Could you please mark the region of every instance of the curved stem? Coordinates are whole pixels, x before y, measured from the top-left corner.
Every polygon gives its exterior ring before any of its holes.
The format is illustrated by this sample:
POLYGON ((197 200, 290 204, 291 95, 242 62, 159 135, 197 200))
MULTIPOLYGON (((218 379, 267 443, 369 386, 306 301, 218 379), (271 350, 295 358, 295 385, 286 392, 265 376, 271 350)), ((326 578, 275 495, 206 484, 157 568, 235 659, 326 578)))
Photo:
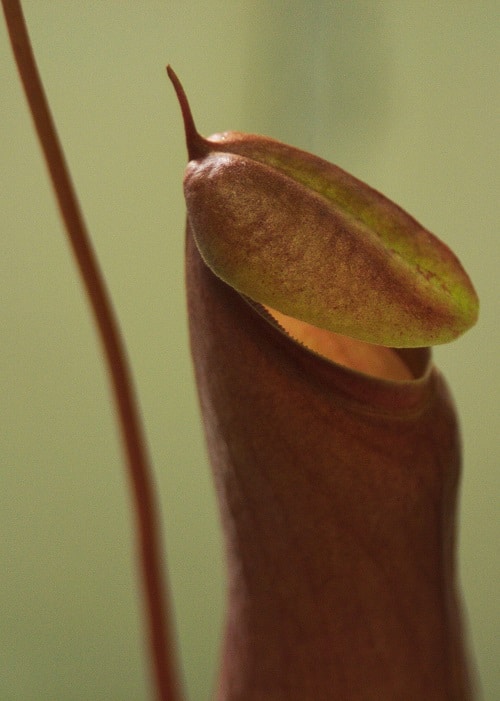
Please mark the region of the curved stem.
POLYGON ((173 649, 170 643, 170 608, 162 573, 162 552, 159 521, 152 473, 125 351, 111 302, 90 241, 55 128, 33 54, 20 2, 16 0, 2 0, 3 7, 15 59, 67 233, 93 313, 103 347, 119 419, 136 514, 138 540, 149 632, 149 642, 159 701, 180 701, 181 695, 173 649))

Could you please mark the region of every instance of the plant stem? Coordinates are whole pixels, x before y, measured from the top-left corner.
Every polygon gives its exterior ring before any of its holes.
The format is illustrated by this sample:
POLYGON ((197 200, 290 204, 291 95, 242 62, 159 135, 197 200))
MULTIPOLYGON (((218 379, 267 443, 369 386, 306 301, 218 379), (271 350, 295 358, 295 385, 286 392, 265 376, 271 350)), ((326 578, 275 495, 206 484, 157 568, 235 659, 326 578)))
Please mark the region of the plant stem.
POLYGON ((50 175, 56 198, 91 307, 101 340, 120 424, 136 516, 136 532, 138 542, 152 664, 159 701, 180 701, 181 693, 173 646, 171 642, 169 598, 162 574, 162 548, 154 482, 124 345, 105 283, 94 253, 67 167, 34 58, 20 2, 16 0, 2 0, 3 7, 13 51, 34 123, 50 175))

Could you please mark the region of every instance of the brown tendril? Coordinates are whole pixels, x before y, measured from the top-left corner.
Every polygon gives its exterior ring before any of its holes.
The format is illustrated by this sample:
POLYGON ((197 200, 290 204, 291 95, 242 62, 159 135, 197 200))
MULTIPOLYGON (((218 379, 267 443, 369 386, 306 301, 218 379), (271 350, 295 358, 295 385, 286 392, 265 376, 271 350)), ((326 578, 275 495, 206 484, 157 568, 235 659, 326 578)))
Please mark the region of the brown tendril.
POLYGON ((121 431, 136 518, 136 533, 138 544, 151 659, 159 701, 178 701, 182 698, 175 656, 171 640, 169 598, 162 574, 162 549, 158 511, 153 475, 124 345, 106 286, 91 244, 36 65, 20 2, 16 0, 1 0, 15 59, 66 230, 92 310, 103 348, 121 431))

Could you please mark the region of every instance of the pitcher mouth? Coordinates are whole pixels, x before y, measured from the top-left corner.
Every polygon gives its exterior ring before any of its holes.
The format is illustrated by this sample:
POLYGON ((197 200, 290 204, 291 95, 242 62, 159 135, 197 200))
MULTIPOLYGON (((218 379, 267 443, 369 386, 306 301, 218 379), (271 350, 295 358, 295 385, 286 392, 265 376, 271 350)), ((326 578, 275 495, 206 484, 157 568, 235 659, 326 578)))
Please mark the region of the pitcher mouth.
POLYGON ((431 356, 430 348, 396 348, 377 345, 325 330, 298 319, 286 315, 277 310, 254 301, 242 295, 254 310, 286 337, 306 350, 332 364, 371 378, 398 384, 412 383, 423 379, 429 371, 431 356))

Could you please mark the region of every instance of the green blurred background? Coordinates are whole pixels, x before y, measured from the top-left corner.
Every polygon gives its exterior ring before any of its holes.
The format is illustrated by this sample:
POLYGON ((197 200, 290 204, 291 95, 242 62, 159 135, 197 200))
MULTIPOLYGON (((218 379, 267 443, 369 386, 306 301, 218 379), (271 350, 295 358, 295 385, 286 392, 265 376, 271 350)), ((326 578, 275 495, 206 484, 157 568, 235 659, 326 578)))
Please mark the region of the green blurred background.
MULTIPOLYGON (((179 109, 163 67, 170 61, 186 85, 200 130, 205 134, 228 129, 265 133, 327 157, 384 192, 447 242, 462 259, 482 299, 481 323, 461 340, 434 353, 451 384, 462 421, 465 462, 461 504, 460 565, 473 642, 486 701, 500 699, 498 508, 498 234, 496 136, 497 2, 389 0, 303 3, 250 1, 46 2, 26 0, 24 4, 34 49, 100 261, 118 311, 135 374, 162 501, 170 574, 175 596, 180 644, 191 701, 210 698, 223 608, 223 562, 215 502, 204 447, 189 357, 183 285, 183 202, 181 184, 185 155, 179 109)), ((129 496, 100 350, 52 197, 3 26, 0 21, 1 332, 0 337, 0 701, 142 701, 150 698, 144 657, 129 496)))

